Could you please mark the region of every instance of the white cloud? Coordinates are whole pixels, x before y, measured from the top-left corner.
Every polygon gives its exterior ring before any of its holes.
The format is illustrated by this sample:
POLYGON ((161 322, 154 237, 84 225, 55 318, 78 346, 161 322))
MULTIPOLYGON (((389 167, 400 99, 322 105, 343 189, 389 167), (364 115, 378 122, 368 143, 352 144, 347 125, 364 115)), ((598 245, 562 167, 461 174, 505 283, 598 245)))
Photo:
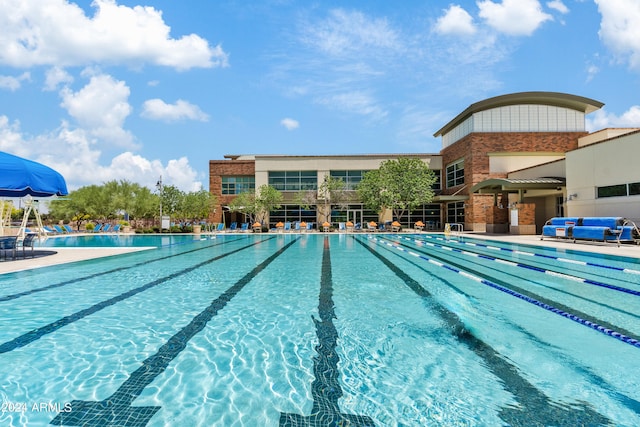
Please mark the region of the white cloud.
POLYGON ((46 71, 46 77, 44 91, 53 91, 57 89, 60 84, 68 84, 73 82, 73 77, 63 69, 59 67, 52 67, 46 71))
POLYGON ((96 10, 92 17, 86 16, 81 8, 67 0, 2 0, 0 4, 0 64, 16 67, 29 67, 39 65, 70 66, 82 66, 98 62, 138 65, 149 63, 181 69, 200 67, 227 66, 229 57, 220 46, 211 47, 206 40, 195 34, 184 35, 178 39, 172 38, 169 26, 164 22, 161 11, 149 6, 138 6, 130 7, 117 4, 115 0, 94 0, 92 5, 96 10))
POLYGON ((350 92, 327 96, 318 99, 318 103, 341 111, 364 116, 368 116, 372 119, 377 120, 383 119, 387 116, 387 112, 381 107, 378 104, 374 97, 369 94, 362 92, 350 92))
POLYGON ((0 89, 6 89, 11 91, 15 91, 21 87, 22 81, 26 81, 30 80, 30 72, 26 72, 17 77, 11 76, 6 76, 0 75, 0 89))
POLYGON ((71 116, 76 119, 79 125, 92 135, 106 142, 125 147, 134 148, 133 136, 129 132, 123 129, 124 122, 132 110, 128 102, 130 91, 129 87, 122 81, 117 81, 110 75, 100 75, 92 76, 88 84, 75 93, 66 87, 60 92, 63 100, 61 106, 66 109, 71 116))
POLYGON ((298 128, 299 127, 299 123, 298 121, 291 118, 283 118, 280 123, 288 130, 293 130, 298 128))
POLYGON ((81 129, 72 129, 65 121, 53 132, 26 139, 21 131, 19 122, 11 123, 6 116, 0 116, 0 150, 46 164, 62 174, 70 191, 89 185, 94 185, 113 180, 125 180, 145 186, 153 190, 158 177, 162 175, 165 183, 173 185, 184 191, 195 191, 204 187, 198 179, 197 174, 185 157, 175 160, 169 160, 165 166, 158 160, 150 160, 127 150, 115 156, 105 165, 101 160, 102 153, 95 146, 88 133, 81 129))
POLYGON ((141 116, 153 120, 161 120, 169 122, 183 120, 195 120, 204 122, 208 121, 209 117, 199 107, 184 100, 179 100, 174 104, 168 104, 160 99, 151 99, 144 102, 141 116))
POLYGON ((546 4, 548 8, 553 9, 563 14, 565 14, 569 13, 569 10, 567 6, 560 0, 553 0, 546 3, 546 4))
POLYGON ((473 19, 467 11, 458 5, 451 5, 445 12, 445 14, 438 19, 435 25, 435 31, 441 34, 464 35, 470 35, 475 34, 477 30, 474 24, 473 19))
POLYGON ((636 105, 630 108, 620 116, 618 116, 612 113, 607 113, 605 109, 601 109, 589 115, 589 116, 586 120, 586 124, 587 128, 590 132, 593 131, 606 128, 627 127, 636 127, 640 128, 640 106, 636 105))
POLYGON ((314 25, 305 25, 305 33, 302 40, 315 47, 325 54, 336 56, 349 55, 354 52, 376 54, 392 49, 397 49, 400 43, 400 39, 398 35, 390 26, 385 19, 373 19, 368 17, 360 12, 335 9, 330 11, 328 18, 314 25))
POLYGON ((477 3, 480 10, 478 15, 482 18, 485 19, 488 25, 498 31, 509 35, 518 36, 526 36, 530 35, 544 22, 552 19, 551 15, 544 13, 538 0, 503 0, 502 3, 495 3, 490 0, 484 0, 477 3))
POLYGON ((605 45, 606 45, 619 57, 621 61, 628 62, 631 68, 640 70, 640 3, 636 0, 595 0, 602 17, 599 33, 599 35, 605 45))

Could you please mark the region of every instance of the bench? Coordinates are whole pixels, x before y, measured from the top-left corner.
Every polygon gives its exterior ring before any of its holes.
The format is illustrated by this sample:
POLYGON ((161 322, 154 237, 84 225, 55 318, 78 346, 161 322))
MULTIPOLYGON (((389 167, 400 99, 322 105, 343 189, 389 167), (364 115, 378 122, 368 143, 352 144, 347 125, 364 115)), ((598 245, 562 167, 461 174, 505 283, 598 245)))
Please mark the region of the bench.
POLYGON ((615 242, 619 245, 622 242, 631 242, 640 243, 640 232, 635 224, 621 217, 581 217, 579 218, 551 218, 543 227, 543 231, 541 236, 541 240, 545 237, 556 237, 573 239, 574 243, 577 240, 589 240, 607 242, 615 242))

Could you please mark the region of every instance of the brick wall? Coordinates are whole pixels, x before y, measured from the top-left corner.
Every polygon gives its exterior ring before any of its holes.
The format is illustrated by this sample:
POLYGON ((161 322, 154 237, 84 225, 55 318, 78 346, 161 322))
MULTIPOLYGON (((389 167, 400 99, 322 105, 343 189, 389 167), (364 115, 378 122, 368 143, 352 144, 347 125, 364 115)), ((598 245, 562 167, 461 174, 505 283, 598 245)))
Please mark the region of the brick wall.
POLYGON ((251 160, 220 160, 216 161, 212 160, 209 163, 209 183, 210 193, 217 198, 217 204, 215 213, 209 219, 210 222, 217 223, 222 222, 223 210, 221 206, 228 205, 235 195, 222 195, 222 176, 255 176, 255 161, 251 160))

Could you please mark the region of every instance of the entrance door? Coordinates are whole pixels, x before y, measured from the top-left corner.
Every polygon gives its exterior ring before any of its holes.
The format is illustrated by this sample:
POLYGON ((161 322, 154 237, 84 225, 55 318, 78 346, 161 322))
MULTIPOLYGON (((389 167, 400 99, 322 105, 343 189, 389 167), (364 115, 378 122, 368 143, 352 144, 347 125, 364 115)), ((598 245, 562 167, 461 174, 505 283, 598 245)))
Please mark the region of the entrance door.
POLYGON ((347 213, 347 219, 353 223, 354 225, 360 223, 362 226, 362 220, 363 214, 362 210, 348 210, 347 213))

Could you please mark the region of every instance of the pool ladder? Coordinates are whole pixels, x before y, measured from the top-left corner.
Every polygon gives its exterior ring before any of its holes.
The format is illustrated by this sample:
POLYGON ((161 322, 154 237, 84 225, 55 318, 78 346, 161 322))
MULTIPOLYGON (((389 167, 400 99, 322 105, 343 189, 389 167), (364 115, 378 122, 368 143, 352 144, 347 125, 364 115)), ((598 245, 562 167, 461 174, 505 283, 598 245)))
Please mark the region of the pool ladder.
POLYGON ((445 223, 444 233, 447 235, 451 234, 452 235, 458 235, 458 236, 463 234, 464 228, 463 224, 459 223, 447 223, 446 225, 445 223))

